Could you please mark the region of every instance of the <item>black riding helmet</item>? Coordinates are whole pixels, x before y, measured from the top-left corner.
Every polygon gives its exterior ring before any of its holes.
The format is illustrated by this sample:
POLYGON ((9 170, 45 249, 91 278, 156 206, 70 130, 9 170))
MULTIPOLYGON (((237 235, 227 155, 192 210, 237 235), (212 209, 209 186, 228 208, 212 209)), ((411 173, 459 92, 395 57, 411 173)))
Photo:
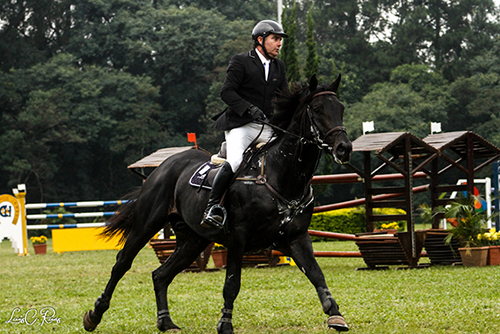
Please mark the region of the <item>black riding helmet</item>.
POLYGON ((257 23, 254 28, 252 32, 252 38, 256 44, 262 47, 265 54, 268 58, 272 58, 268 54, 266 49, 264 46, 266 37, 271 34, 275 34, 284 37, 282 38, 287 38, 288 36, 284 31, 281 25, 277 22, 270 20, 264 20, 257 23), (258 42, 257 37, 262 36, 263 38, 262 44, 258 42))

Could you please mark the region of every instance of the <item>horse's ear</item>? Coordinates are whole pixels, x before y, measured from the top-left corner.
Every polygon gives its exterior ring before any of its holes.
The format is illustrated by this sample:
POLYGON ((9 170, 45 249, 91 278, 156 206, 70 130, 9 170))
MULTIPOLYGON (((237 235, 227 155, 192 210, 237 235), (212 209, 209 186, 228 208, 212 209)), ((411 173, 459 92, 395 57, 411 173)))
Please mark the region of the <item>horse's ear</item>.
POLYGON ((310 79, 309 84, 309 91, 312 92, 316 90, 318 83, 316 76, 316 74, 313 74, 310 79))
POLYGON ((340 84, 341 78, 341 74, 339 74, 336 80, 330 85, 329 90, 334 92, 337 93, 338 88, 340 84))

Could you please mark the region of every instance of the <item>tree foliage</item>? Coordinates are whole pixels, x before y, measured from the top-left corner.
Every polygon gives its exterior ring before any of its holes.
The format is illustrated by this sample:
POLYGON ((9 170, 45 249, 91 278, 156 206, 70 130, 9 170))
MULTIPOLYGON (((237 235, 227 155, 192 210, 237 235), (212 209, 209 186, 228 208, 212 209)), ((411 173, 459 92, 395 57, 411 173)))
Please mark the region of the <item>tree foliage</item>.
POLYGON ((296 28, 297 24, 295 19, 297 6, 295 2, 294 3, 289 16, 286 16, 285 11, 283 14, 284 29, 288 36, 283 42, 282 52, 281 50, 282 57, 287 69, 287 78, 289 83, 300 81, 301 77, 299 65, 298 54, 296 46, 296 28))
POLYGON ((58 195, 70 196, 74 189, 72 184, 86 190, 81 196, 87 198, 109 196, 117 190, 129 188, 133 183, 124 168, 114 168, 122 163, 130 164, 155 147, 155 142, 166 134, 158 122, 161 107, 158 103, 158 89, 151 85, 151 79, 91 65, 80 66, 72 55, 60 54, 44 64, 36 65, 26 70, 15 70, 1 76, 2 87, 1 94, 2 105, 11 106, 2 113, 3 130, 0 137, 4 154, 0 157, 2 173, 7 181, 4 186, 12 187, 19 183, 31 184, 30 191, 40 196, 40 200, 58 195), (128 185, 121 185, 122 180, 132 182, 128 185))
POLYGON ((312 75, 316 75, 318 71, 319 57, 316 49, 317 45, 314 38, 314 25, 312 16, 312 12, 310 9, 307 16, 307 20, 308 26, 306 44, 308 53, 305 68, 305 74, 307 79, 312 77, 312 75))
MULTIPOLYGON (((427 65, 402 65, 393 70, 389 81, 374 85, 372 91, 365 96, 362 101, 354 104, 350 107, 346 119, 346 126, 354 130, 353 136, 361 135, 361 123, 365 121, 374 121, 377 132, 410 132, 422 138, 429 133, 430 122, 443 122, 447 120, 447 108, 452 101, 446 80, 440 74, 433 72, 427 65)), ((447 129, 447 123, 442 126, 447 129)))

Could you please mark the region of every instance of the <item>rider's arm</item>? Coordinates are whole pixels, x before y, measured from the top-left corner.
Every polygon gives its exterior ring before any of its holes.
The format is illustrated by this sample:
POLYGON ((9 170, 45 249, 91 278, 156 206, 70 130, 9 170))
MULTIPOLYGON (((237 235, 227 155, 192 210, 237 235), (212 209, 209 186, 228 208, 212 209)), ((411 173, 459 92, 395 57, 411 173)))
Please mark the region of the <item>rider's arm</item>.
POLYGON ((222 87, 220 95, 222 100, 236 113, 241 116, 251 108, 253 104, 249 102, 242 98, 238 92, 245 78, 245 69, 243 65, 239 56, 234 56, 231 60, 227 69, 226 77, 222 87))

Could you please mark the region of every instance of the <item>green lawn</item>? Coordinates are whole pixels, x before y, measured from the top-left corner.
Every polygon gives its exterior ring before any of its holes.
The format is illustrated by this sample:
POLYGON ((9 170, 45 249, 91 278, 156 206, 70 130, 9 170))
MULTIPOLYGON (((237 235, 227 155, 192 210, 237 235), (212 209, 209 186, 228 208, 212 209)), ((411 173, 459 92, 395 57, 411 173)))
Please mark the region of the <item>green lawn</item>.
MULTIPOLYGON (((447 266, 413 270, 355 271, 356 267, 364 267, 363 259, 355 258, 319 258, 330 288, 351 328, 351 333, 500 333, 500 299, 497 279, 500 267, 467 268, 447 266)), ((17 256, 10 247, 10 242, 4 240, 0 247, 0 285, 1 289, 0 310, 0 333, 85 333, 82 326, 82 316, 93 304, 104 288, 116 255, 116 251, 100 251, 53 254, 50 245, 47 255, 17 256), (41 315, 32 316, 31 310, 39 311, 44 307, 52 307, 55 311, 53 322, 43 324, 41 315), (33 324, 7 322, 13 313, 19 317, 27 315, 28 322, 39 319, 33 324)), ((237 300, 233 319, 236 333, 334 333, 326 328, 326 320, 313 287, 296 267, 277 267, 279 268, 244 269, 242 289, 237 300)), ((155 322, 156 312, 151 273, 158 265, 154 252, 146 247, 138 256, 132 268, 118 285, 111 307, 94 333, 157 333, 155 322)), ((198 273, 185 273, 177 276, 169 291, 169 305, 174 322, 182 328, 184 333, 215 333, 222 305, 222 289, 225 271, 198 273)), ((315 243, 316 250, 358 250, 352 242, 315 243)))

